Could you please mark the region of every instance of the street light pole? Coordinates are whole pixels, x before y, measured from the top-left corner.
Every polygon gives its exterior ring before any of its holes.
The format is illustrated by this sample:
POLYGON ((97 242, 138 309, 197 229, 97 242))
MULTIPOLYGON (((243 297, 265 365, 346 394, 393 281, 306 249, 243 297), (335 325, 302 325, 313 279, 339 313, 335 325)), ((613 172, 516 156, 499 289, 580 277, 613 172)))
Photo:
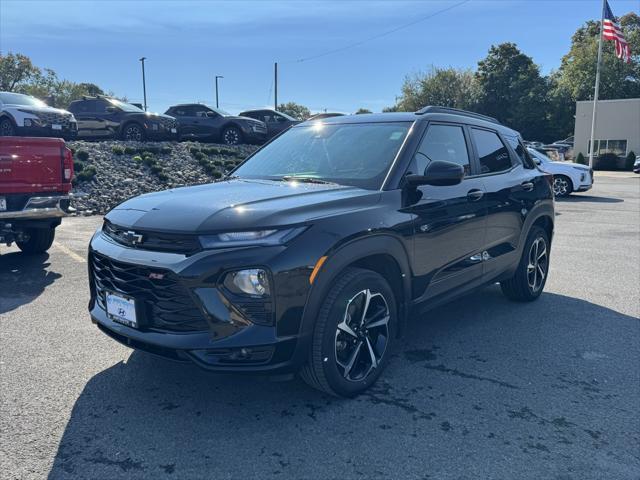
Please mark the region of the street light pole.
POLYGON ((219 108, 219 102, 218 85, 218 81, 219 77, 221 79, 225 77, 218 75, 216 75, 215 78, 215 90, 216 104, 216 108, 219 108))
POLYGON ((141 62, 142 66, 142 76, 143 84, 144 110, 146 113, 147 109, 146 86, 145 73, 145 63, 146 57, 143 57, 138 60, 141 62))

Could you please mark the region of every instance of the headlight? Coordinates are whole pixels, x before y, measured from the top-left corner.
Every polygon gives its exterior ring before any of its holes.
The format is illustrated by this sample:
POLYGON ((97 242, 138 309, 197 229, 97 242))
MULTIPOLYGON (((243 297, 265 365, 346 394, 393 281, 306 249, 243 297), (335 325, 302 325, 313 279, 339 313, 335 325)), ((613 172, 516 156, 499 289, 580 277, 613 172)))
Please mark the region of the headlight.
POLYGON ((298 227, 279 230, 274 229, 253 231, 233 232, 222 233, 215 235, 204 235, 199 237, 200 243, 203 248, 208 249, 221 248, 239 246, 266 246, 281 245, 292 239, 304 231, 306 227, 298 227))
POLYGON ((24 127, 41 126, 43 126, 43 122, 38 118, 25 118, 23 121, 24 127))
POLYGON ((235 293, 244 294, 261 297, 270 295, 269 279, 266 271, 262 269, 247 269, 228 273, 225 277, 224 284, 226 288, 235 293))

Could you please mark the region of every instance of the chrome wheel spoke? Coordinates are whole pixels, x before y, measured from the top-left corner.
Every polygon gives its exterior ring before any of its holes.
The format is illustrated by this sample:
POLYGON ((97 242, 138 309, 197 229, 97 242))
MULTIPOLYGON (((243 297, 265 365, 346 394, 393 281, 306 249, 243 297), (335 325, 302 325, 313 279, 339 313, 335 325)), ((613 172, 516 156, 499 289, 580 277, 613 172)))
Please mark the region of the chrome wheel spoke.
POLYGON ((361 349, 363 342, 359 341, 353 351, 347 363, 343 365, 344 369, 344 378, 350 379, 350 374, 357 359, 361 349))
POLYGON ((348 324, 346 318, 339 324, 338 325, 338 330, 347 334, 351 336, 352 337, 357 338, 357 335, 353 330, 348 324))
POLYGON ((390 317, 385 311, 385 314, 380 318, 376 320, 373 320, 366 324, 366 328, 369 329, 387 325, 390 319, 390 317))

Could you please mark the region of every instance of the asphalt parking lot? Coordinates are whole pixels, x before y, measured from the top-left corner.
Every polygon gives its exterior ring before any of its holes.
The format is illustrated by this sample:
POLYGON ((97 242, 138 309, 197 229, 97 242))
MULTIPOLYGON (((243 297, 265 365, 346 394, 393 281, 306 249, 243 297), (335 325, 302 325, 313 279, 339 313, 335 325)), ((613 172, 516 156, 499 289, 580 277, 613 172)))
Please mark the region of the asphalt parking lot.
POLYGON ((494 286, 412 320, 382 380, 370 392, 350 401, 323 396, 300 381, 276 382, 260 377, 218 376, 122 347, 98 331, 88 319, 85 250, 89 238, 102 219, 95 217, 65 219, 49 255, 25 257, 12 248, 0 247, 0 478, 102 479, 125 478, 267 478, 540 479, 639 479, 640 467, 640 176, 626 173, 600 173, 592 191, 557 202, 557 221, 547 290, 536 303, 523 305, 508 302, 494 286))

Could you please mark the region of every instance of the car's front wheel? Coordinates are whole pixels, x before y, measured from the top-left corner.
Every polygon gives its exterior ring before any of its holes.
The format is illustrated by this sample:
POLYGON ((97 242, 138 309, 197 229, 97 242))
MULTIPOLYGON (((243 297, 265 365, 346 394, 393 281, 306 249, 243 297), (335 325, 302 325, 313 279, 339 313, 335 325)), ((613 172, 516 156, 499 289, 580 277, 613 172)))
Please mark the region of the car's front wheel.
POLYGON ((237 127, 231 126, 225 129, 222 134, 222 140, 224 144, 229 145, 239 145, 242 141, 242 133, 237 127))
POLYGON ((563 175, 554 175, 553 183, 553 187, 554 195, 559 198, 565 197, 569 196, 572 192, 572 186, 571 179, 563 175))
POLYGON ((364 391, 375 382, 382 372, 389 360, 391 346, 395 337, 397 321, 397 311, 396 302, 392 289, 384 278, 376 272, 357 268, 348 268, 340 274, 339 278, 329 291, 317 316, 308 363, 302 369, 301 376, 311 386, 336 396, 352 397, 364 391))
POLYGON ((135 123, 130 123, 125 126, 123 130, 122 135, 123 140, 130 141, 144 141, 145 137, 144 131, 142 127, 135 123))
POLYGON ((509 299, 517 301, 532 301, 538 298, 542 292, 546 283, 549 271, 550 262, 549 259, 550 250, 549 237, 546 231, 542 228, 536 225, 531 228, 527 238, 521 259, 513 277, 500 283, 502 291, 509 299))
POLYGON ((9 118, 4 118, 0 120, 0 136, 14 136, 15 134, 15 130, 14 126, 12 122, 9 118))

